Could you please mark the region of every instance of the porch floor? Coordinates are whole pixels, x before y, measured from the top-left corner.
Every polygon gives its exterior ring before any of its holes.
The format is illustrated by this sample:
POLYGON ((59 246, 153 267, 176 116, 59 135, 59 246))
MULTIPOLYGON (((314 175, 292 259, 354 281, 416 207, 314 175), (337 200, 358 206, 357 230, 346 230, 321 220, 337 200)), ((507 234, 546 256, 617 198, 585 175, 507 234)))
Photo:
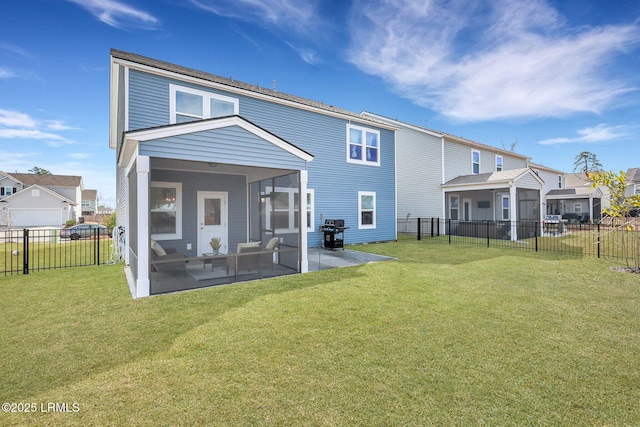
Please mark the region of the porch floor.
MULTIPOLYGON (((206 265, 197 260, 188 263, 187 267, 185 272, 167 273, 152 272, 151 294, 158 294, 235 283, 235 274, 229 274, 225 266, 211 268, 210 264, 206 265)), ((333 251, 320 248, 308 248, 308 260, 309 272, 313 272, 336 268, 354 266, 374 262, 390 260, 395 258, 344 249, 340 249, 333 251)), ((239 275, 237 282, 247 281, 298 273, 294 270, 277 264, 273 264, 273 269, 266 267, 259 271, 245 272, 239 275)))

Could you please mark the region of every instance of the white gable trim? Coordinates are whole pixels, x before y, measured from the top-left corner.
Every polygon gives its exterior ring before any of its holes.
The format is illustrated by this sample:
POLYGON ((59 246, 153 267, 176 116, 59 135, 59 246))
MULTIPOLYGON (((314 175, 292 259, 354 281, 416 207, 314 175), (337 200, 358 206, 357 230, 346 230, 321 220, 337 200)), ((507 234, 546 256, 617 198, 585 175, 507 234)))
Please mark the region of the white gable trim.
POLYGON ((233 126, 237 126, 256 136, 301 159, 307 162, 313 161, 314 156, 294 146, 280 138, 251 123, 239 116, 231 116, 220 118, 203 120, 176 125, 173 125, 130 132, 125 134, 125 144, 128 144, 193 133, 218 129, 233 126))
POLYGON ((37 184, 34 184, 8 196, 3 199, 5 201, 9 201, 13 199, 21 198, 28 193, 28 191, 37 189, 45 192, 61 200, 61 202, 65 202, 72 206, 76 206, 76 202, 72 201, 73 200, 67 198, 56 192, 49 189, 49 188, 41 186, 37 184))

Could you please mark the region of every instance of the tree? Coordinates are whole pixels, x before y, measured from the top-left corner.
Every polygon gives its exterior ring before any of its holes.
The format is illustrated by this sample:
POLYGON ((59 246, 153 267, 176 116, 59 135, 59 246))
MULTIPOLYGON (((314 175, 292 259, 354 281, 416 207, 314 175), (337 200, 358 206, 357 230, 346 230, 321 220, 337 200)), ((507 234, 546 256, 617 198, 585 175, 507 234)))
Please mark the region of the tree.
POLYGON ((593 187, 604 186, 608 190, 610 197, 610 207, 603 209, 603 213, 611 217, 620 219, 619 221, 618 228, 621 233, 622 252, 628 267, 640 272, 640 236, 634 232, 631 223, 631 212, 636 209, 640 208, 640 194, 627 195, 627 185, 626 174, 623 170, 616 174, 612 171, 598 171, 590 175, 590 179, 593 187), (627 241, 627 237, 632 241, 627 241))
POLYGON ((51 175, 51 171, 50 173, 48 170, 40 168, 37 166, 27 171, 31 174, 42 175, 51 175))
POLYGON ((597 172, 602 170, 603 166, 597 158, 595 154, 587 151, 583 151, 575 157, 574 164, 574 172, 578 171, 578 170, 583 172, 587 175, 592 172, 597 172))

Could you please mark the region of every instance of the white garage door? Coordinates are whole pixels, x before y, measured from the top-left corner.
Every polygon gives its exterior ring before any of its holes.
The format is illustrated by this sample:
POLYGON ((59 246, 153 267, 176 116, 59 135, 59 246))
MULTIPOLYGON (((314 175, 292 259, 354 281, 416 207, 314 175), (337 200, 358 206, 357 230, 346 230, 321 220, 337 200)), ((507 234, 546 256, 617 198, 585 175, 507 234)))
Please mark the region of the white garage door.
POLYGON ((55 226, 58 227, 62 225, 62 209, 58 208, 53 208, 49 209, 10 209, 14 214, 13 226, 17 227, 55 226))

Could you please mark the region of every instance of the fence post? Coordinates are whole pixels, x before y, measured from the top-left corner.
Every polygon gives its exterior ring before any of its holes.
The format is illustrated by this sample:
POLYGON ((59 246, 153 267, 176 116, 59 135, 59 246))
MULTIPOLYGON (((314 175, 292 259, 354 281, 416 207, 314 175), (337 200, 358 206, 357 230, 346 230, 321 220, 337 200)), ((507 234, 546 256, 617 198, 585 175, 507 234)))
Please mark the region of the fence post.
POLYGON ((23 274, 29 274, 29 230, 25 228, 24 230, 23 228, 23 274))
POLYGON ((421 239, 421 219, 419 216, 417 219, 417 240, 420 241, 421 239))
POLYGON ((430 232, 432 239, 434 236, 434 219, 435 218, 431 217, 431 234, 430 232))
POLYGON ((537 253, 538 249, 538 232, 537 234, 538 228, 538 223, 536 220, 535 225, 534 233, 535 241, 535 250, 537 253))
POLYGON ((96 247, 94 252, 96 257, 96 261, 95 263, 96 265, 100 265, 100 232, 99 228, 94 228, 95 240, 96 244, 95 242, 96 247))
POLYGON ((437 236, 439 237, 441 235, 440 228, 440 220, 438 216, 437 221, 437 236))
POLYGON ((489 221, 486 221, 486 227, 487 243, 487 247, 490 247, 490 226, 489 221))
POLYGON ((449 218, 448 221, 448 243, 451 244, 451 232, 452 234, 451 225, 451 218, 449 218))
POLYGON ((600 223, 598 223, 597 226, 597 258, 600 258, 600 223))

